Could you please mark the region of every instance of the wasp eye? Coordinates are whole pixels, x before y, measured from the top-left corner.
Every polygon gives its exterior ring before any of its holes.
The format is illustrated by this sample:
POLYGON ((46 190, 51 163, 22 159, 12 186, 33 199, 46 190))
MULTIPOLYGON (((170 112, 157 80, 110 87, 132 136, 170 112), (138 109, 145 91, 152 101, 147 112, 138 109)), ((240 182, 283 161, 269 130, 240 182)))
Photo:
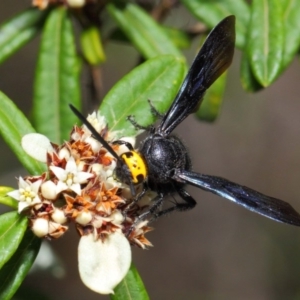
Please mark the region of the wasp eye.
POLYGON ((138 174, 136 178, 138 183, 142 183, 145 179, 145 177, 141 174, 139 174, 139 176, 138 174))
POLYGON ((122 154, 126 156, 126 158, 130 158, 133 157, 133 152, 129 151, 131 152, 124 152, 126 153, 122 154))

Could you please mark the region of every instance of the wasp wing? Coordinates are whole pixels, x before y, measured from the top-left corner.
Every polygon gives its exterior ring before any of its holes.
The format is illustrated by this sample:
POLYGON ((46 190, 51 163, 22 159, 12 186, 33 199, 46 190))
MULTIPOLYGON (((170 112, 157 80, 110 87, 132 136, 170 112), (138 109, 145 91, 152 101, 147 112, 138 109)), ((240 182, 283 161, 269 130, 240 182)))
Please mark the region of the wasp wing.
POLYGON ((157 128, 157 132, 163 136, 169 135, 179 123, 181 123, 186 117, 197 109, 205 92, 211 85, 230 65, 233 57, 235 40, 235 16, 229 16, 224 19, 211 31, 194 61, 172 105, 157 128))
POLYGON ((209 191, 244 207, 249 210, 257 213, 276 221, 291 224, 296 226, 300 226, 300 214, 289 204, 281 200, 265 195, 247 187, 235 183, 220 177, 201 174, 184 170, 176 172, 173 178, 178 181, 193 185, 204 190, 209 191))

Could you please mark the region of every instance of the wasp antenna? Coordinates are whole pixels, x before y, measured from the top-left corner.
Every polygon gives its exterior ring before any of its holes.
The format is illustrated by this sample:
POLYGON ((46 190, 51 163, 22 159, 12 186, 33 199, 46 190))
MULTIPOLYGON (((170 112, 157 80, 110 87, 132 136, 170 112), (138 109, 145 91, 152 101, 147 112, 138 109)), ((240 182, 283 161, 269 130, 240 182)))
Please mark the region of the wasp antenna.
POLYGON ((130 187, 130 189, 131 193, 134 197, 136 193, 131 179, 129 174, 130 172, 127 165, 122 160, 113 149, 104 139, 96 130, 88 120, 71 104, 69 104, 69 106, 73 112, 91 132, 95 139, 99 141, 114 158, 116 158, 119 165, 124 166, 124 164, 127 171, 128 172, 125 171, 126 176, 128 180, 128 183, 130 187))
POLYGON ((71 104, 69 104, 70 107, 74 114, 81 120, 83 124, 87 126, 87 127, 91 132, 95 139, 99 141, 113 157, 120 161, 120 157, 117 154, 113 149, 104 139, 96 130, 88 120, 71 104))

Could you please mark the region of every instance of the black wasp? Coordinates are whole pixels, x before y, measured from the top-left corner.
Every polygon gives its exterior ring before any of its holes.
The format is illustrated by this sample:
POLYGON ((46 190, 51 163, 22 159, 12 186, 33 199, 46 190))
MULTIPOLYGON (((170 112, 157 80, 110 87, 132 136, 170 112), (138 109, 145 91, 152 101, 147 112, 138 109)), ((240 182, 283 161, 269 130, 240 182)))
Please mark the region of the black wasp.
MULTIPOLYGON (((147 128, 140 126, 130 116, 129 119, 136 128, 148 130, 149 134, 143 141, 139 150, 134 150, 131 144, 121 141, 116 141, 117 144, 125 144, 129 151, 119 157, 110 146, 96 131, 92 126, 75 108, 71 106, 74 112, 91 131, 94 136, 117 160, 116 176, 130 185, 132 194, 135 195, 134 185, 143 183, 145 189, 135 198, 137 202, 148 189, 155 191, 158 196, 153 200, 153 204, 139 219, 144 219, 150 216, 152 220, 175 210, 182 211, 194 208, 197 203, 185 189, 185 185, 189 184, 218 195, 244 207, 249 210, 279 222, 300 226, 300 216, 291 205, 283 201, 260 193, 247 187, 229 181, 220 177, 201 174, 191 171, 191 161, 186 148, 176 136, 171 135, 172 131, 188 116, 198 108, 205 92, 211 85, 230 65, 233 57, 235 40, 235 16, 229 16, 224 19, 212 30, 195 59, 174 101, 167 113, 161 117, 161 123, 156 127, 151 126, 147 128), (165 209, 160 210, 166 195, 178 194, 183 201, 165 209)), ((152 110, 156 115, 160 114, 152 106, 152 110)))

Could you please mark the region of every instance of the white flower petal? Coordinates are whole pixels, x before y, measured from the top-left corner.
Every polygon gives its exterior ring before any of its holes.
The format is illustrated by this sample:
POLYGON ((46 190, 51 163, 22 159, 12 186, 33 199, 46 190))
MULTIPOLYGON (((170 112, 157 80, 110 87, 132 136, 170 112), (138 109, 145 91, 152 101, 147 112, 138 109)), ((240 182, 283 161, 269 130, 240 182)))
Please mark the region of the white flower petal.
POLYGON ((69 187, 64 182, 60 181, 59 180, 56 186, 56 194, 58 194, 63 191, 68 189, 69 187))
POLYGON ((30 133, 22 137, 21 143, 22 147, 27 154, 39 161, 46 163, 47 159, 47 152, 52 152, 53 148, 51 144, 49 139, 45 136, 41 134, 35 133, 30 133))
POLYGON ((69 188, 73 191, 78 195, 82 194, 81 193, 81 187, 79 183, 75 184, 74 182, 69 188))
POLYGON ((109 235, 103 243, 100 239, 95 241, 92 234, 82 236, 79 243, 78 252, 79 272, 83 283, 93 291, 103 294, 113 293, 114 287, 124 278, 128 271, 131 263, 131 251, 129 243, 123 233, 116 232, 109 235))
POLYGON ((65 169, 66 172, 68 172, 72 173, 77 172, 77 166, 75 161, 73 157, 72 158, 71 156, 67 162, 65 169))
POLYGON ((67 174, 65 170, 65 169, 59 167, 53 166, 48 167, 50 168, 50 169, 60 181, 65 181, 67 176, 67 174))
POLYGON ((18 181, 19 186, 19 189, 23 188, 24 189, 30 185, 21 177, 19 177, 19 183, 18 181))
POLYGON ((32 191, 37 194, 42 183, 42 179, 38 180, 34 182, 30 185, 32 191))
POLYGON ((94 176, 94 174, 86 172, 77 172, 75 175, 77 176, 75 177, 78 183, 85 183, 88 181, 86 180, 94 176))
POLYGON ((19 190, 14 190, 12 191, 7 193, 7 195, 17 200, 20 200, 20 194, 19 190))
POLYGON ((19 201, 18 208, 18 213, 20 213, 25 209, 30 206, 27 202, 22 202, 24 201, 20 202, 19 201))
POLYGON ((60 150, 59 149, 58 157, 61 159, 65 158, 67 161, 70 157, 70 153, 69 150, 64 147, 60 150))
POLYGON ((99 152, 101 148, 101 144, 98 141, 91 137, 86 137, 84 141, 90 145, 94 153, 95 153, 99 152))
POLYGON ((38 203, 41 203, 42 202, 40 198, 38 197, 40 196, 35 196, 32 200, 30 204, 32 206, 38 203))

